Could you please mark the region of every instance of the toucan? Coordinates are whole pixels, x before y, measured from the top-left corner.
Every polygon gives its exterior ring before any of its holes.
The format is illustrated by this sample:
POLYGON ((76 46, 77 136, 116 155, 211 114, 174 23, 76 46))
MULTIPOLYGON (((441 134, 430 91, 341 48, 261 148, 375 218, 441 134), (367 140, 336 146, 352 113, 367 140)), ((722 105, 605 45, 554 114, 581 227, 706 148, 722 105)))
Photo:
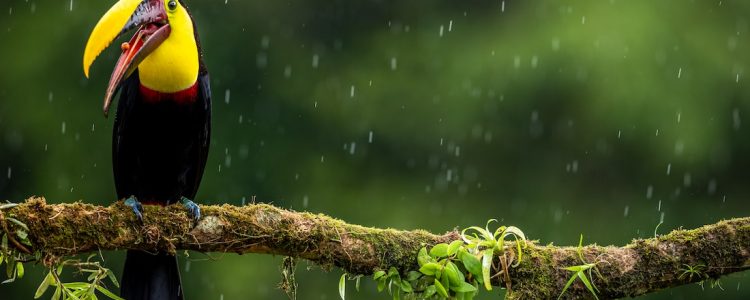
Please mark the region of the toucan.
MULTIPOLYGON (((133 210, 136 219, 143 225, 143 204, 164 206, 179 203, 185 206, 194 223, 200 219, 200 208, 193 202, 205 168, 210 141, 211 95, 208 72, 202 59, 202 51, 194 21, 184 2, 176 0, 119 0, 106 12, 93 29, 85 48, 83 60, 84 73, 88 78, 90 67, 96 58, 118 37, 135 30, 134 36, 120 47, 122 52, 115 66, 105 93, 103 109, 106 118, 113 97, 119 92, 120 96, 114 123, 112 146, 114 179, 117 197, 133 210)), ((121 282, 121 296, 129 300, 152 299, 182 299, 183 295, 176 257, 167 253, 150 253, 128 249, 121 282)))

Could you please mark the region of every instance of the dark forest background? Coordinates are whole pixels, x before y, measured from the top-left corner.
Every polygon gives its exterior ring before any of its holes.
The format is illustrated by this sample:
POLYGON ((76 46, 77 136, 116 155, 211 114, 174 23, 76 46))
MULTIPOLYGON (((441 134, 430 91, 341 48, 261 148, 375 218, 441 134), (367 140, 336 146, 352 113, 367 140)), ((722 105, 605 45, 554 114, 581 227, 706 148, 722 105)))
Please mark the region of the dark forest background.
MULTIPOLYGON (((292 209, 323 213, 357 224, 404 229, 422 228, 436 232, 482 224, 491 217, 523 229, 529 238, 558 245, 576 245, 581 233, 585 243, 622 245, 637 237, 653 237, 656 226, 661 234, 680 227, 690 228, 728 218, 750 215, 750 151, 749 26, 750 1, 340 1, 225 1, 189 1, 200 33, 214 93, 214 129, 210 156, 197 201, 203 204, 265 202, 292 209)), ((100 103, 119 50, 109 48, 93 66, 90 80, 83 77, 82 54, 89 32, 114 1, 63 1, 1 0, 0 5, 0 200, 20 201, 32 195, 46 196, 49 202, 85 202, 105 204, 115 201, 110 154, 112 119, 103 118, 100 103)), ((280 256, 192 253, 189 258, 182 257, 184 289, 190 299, 285 299, 278 289, 280 256)), ((749 299, 748 273, 722 278, 723 289, 690 285, 650 295, 644 299, 749 299)), ((327 272, 304 264, 297 269, 300 299, 337 299, 338 269, 327 272)), ((30 299, 43 276, 43 267, 30 267, 24 280, 0 287, 2 299, 30 299)), ((348 294, 353 299, 383 299, 371 281, 365 281, 362 292, 348 294)), ((120 273, 123 252, 105 253, 106 265, 120 273)), ((500 299, 496 291, 480 299, 500 299)))

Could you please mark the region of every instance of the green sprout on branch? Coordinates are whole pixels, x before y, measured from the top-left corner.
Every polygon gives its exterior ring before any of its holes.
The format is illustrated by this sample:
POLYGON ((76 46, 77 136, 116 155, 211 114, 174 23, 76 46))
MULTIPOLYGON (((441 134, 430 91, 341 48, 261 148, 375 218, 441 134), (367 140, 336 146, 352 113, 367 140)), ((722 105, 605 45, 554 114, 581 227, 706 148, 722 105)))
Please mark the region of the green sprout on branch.
POLYGON ((601 279, 601 276, 596 268, 596 263, 587 263, 584 258, 582 252, 582 247, 583 235, 581 235, 579 240, 579 244, 577 249, 577 253, 579 258, 583 264, 581 265, 567 267, 564 269, 573 272, 573 274, 567 282, 558 298, 559 299, 564 295, 567 290, 572 284, 576 278, 580 279, 586 287, 592 294, 594 298, 598 300, 597 294, 598 290, 591 280, 588 279, 592 277, 592 270, 596 272, 601 279), (586 275, 588 272, 588 276, 586 275))

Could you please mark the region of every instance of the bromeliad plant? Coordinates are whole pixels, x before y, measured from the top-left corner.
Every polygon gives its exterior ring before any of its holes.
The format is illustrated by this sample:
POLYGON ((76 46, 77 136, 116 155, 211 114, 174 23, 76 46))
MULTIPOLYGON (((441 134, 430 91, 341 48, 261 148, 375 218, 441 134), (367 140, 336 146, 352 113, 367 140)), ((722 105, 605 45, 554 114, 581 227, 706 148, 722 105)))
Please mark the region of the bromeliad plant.
POLYGON ((67 260, 52 267, 36 291, 34 299, 37 299, 44 295, 50 286, 55 287, 54 292, 51 299, 56 300, 62 299, 85 300, 94 300, 98 299, 97 292, 115 300, 125 300, 113 293, 106 287, 105 282, 108 279, 114 286, 119 287, 119 284, 113 272, 109 269, 104 267, 97 261, 91 260, 96 254, 92 254, 85 261, 75 260, 67 260), (65 267, 75 267, 80 273, 89 274, 86 282, 62 282, 60 275, 65 267))
MULTIPOLYGON (((509 268, 517 266, 521 262, 523 255, 523 249, 527 247, 525 235, 519 228, 511 226, 501 226, 493 232, 489 228, 491 223, 497 221, 493 219, 487 222, 485 228, 474 226, 464 229, 461 233, 461 240, 434 245, 429 251, 424 247, 418 252, 417 259, 420 270, 407 272, 405 279, 396 269, 391 267, 388 271, 378 271, 374 273, 373 278, 378 284, 378 292, 387 289, 394 299, 399 299, 403 297, 409 299, 448 299, 469 300, 474 298, 477 294, 481 285, 487 290, 492 290, 491 281, 500 275, 510 292, 510 285, 509 268), (494 258, 498 258, 497 263, 493 264, 494 258), (509 251, 514 244, 515 251, 509 251)), ((345 276, 342 276, 339 285, 339 291, 342 299, 345 299, 345 276)))
MULTIPOLYGON (((96 255, 91 255, 85 261, 75 260, 67 260, 52 266, 35 293, 35 299, 40 298, 50 286, 56 287, 51 299, 56 300, 62 299, 85 300, 97 300, 99 295, 103 295, 111 299, 118 300, 123 300, 107 289, 105 282, 107 278, 113 285, 120 287, 112 271, 104 267, 97 261, 91 259, 96 255), (82 274, 88 274, 87 282, 62 282, 60 276, 64 267, 73 267, 82 274)), ((27 225, 15 218, 11 214, 7 215, 2 212, 18 205, 14 203, 1 203, 0 208, 0 266, 6 264, 6 273, 7 279, 2 284, 10 283, 24 276, 25 271, 23 263, 42 261, 42 254, 38 251, 33 253, 27 249, 33 245, 29 239, 29 229, 27 225)))

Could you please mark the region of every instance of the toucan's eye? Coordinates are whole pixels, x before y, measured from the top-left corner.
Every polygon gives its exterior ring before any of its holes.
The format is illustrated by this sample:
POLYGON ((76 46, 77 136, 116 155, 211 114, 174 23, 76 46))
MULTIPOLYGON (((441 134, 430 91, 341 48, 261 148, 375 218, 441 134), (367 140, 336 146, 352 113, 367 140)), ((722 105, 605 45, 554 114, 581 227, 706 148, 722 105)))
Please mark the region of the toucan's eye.
POLYGON ((177 7, 177 5, 176 1, 173 0, 168 2, 168 7, 170 11, 174 11, 177 7))

